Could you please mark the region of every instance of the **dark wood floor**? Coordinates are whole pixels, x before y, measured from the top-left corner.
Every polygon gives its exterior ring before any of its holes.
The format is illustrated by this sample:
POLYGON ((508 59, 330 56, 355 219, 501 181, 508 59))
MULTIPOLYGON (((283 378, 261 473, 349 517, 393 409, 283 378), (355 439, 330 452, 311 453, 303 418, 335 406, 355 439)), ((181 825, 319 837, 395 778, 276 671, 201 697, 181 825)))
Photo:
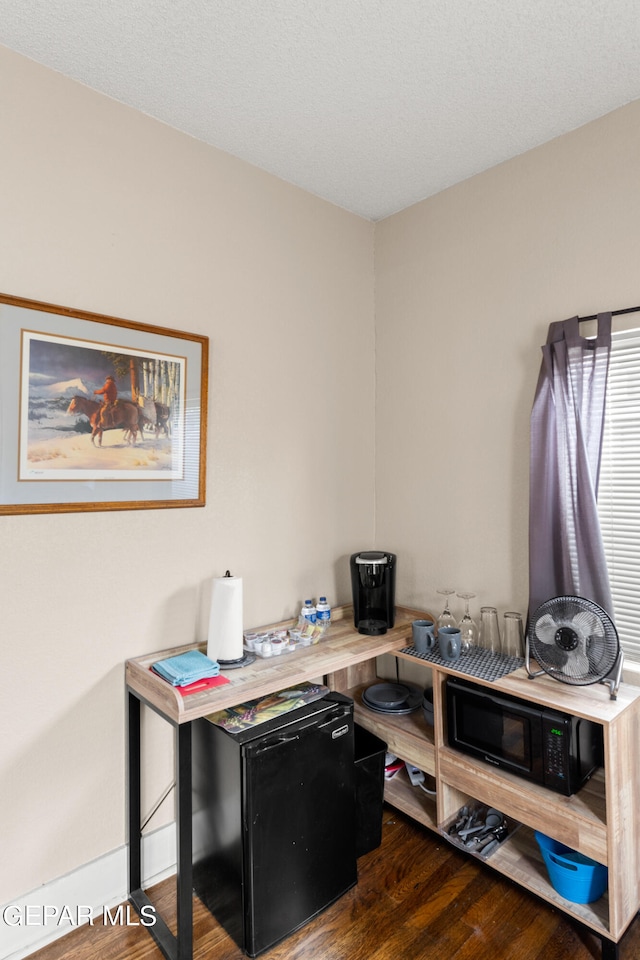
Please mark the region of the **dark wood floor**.
MULTIPOLYGON (((562 913, 545 904, 392 809, 385 806, 382 846, 358 860, 359 882, 355 888, 280 945, 261 955, 261 960, 469 960, 597 960, 601 955, 600 939, 569 921, 562 913)), ((124 926, 104 927, 98 924, 79 929, 32 955, 32 960, 160 960, 163 956, 144 927, 124 926)), ((243 954, 198 900, 194 897, 194 960, 241 960, 243 954)), ((147 892, 172 927, 175 921, 175 884, 173 878, 147 892)), ((619 946, 619 960, 637 960, 640 956, 640 922, 637 917, 619 946)))

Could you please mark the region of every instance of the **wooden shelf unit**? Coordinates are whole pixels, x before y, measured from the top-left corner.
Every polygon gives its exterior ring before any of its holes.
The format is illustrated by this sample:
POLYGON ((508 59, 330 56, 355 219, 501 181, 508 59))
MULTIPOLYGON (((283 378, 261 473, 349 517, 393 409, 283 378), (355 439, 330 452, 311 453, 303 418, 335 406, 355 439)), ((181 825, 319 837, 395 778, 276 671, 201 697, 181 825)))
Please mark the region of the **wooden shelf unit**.
MULTIPOLYGON (((431 799, 402 774, 385 784, 385 800, 428 828, 447 836, 446 827, 461 806, 473 801, 492 806, 522 825, 485 861, 491 867, 600 934, 606 956, 617 956, 617 944, 640 908, 640 768, 635 761, 640 741, 640 689, 622 683, 617 699, 612 701, 606 685, 568 686, 544 676, 531 680, 523 669, 494 682, 471 679, 480 685, 598 722, 603 728, 605 763, 578 793, 568 798, 449 748, 446 729, 445 685, 448 674, 466 675, 452 667, 430 663, 434 694, 434 726, 428 726, 421 710, 407 716, 380 715, 362 706, 362 690, 378 679, 374 659, 358 666, 357 674, 348 668, 330 675, 330 685, 354 698, 356 721, 386 742, 390 751, 436 778, 436 797, 431 799), (534 835, 536 829, 608 867, 609 877, 608 892, 594 904, 579 904, 563 899, 552 886, 534 835)), ((426 663, 398 649, 395 654, 398 659, 426 663)))
MULTIPOLYGON (((385 741, 390 751, 420 768, 436 780, 435 798, 412 786, 404 772, 385 784, 385 800, 424 826, 446 837, 446 825, 462 805, 474 800, 495 807, 522 825, 484 862, 601 935, 606 960, 616 957, 618 942, 640 908, 640 766, 636 761, 640 739, 640 689, 623 684, 614 702, 606 686, 571 687, 544 676, 531 681, 522 669, 493 683, 474 681, 502 692, 602 723, 606 764, 575 797, 564 797, 448 748, 446 732, 445 685, 448 674, 465 675, 462 671, 429 663, 434 693, 434 725, 428 726, 421 710, 403 717, 376 713, 362 706, 362 690, 377 680, 376 659, 390 654, 398 661, 425 663, 402 651, 411 645, 411 620, 433 616, 423 610, 397 607, 395 627, 380 637, 361 636, 354 628, 350 606, 334 609, 329 634, 319 644, 228 672, 229 684, 184 698, 150 669, 154 661, 199 647, 195 644, 145 655, 126 662, 128 702, 129 893, 136 910, 151 902, 141 887, 140 776, 143 756, 140 733, 140 706, 150 707, 174 727, 176 742, 178 894, 178 931, 175 936, 159 915, 149 931, 168 960, 192 960, 191 767, 191 724, 194 719, 308 680, 322 679, 333 689, 354 697, 356 722, 385 741), (580 905, 563 899, 551 885, 533 834, 536 828, 609 867, 609 891, 596 904, 580 905)), ((293 626, 292 620, 259 629, 293 626)))

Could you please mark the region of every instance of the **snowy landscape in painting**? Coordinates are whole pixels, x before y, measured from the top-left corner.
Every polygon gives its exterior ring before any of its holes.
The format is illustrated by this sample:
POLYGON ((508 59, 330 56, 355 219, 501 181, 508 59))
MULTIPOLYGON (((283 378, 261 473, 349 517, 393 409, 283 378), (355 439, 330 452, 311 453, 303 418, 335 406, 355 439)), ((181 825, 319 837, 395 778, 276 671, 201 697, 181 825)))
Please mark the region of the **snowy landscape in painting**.
POLYGON ((20 429, 20 474, 22 479, 166 479, 180 476, 182 469, 181 394, 181 365, 179 360, 139 354, 135 351, 117 352, 46 335, 24 334, 20 429), (147 415, 140 418, 140 431, 133 436, 123 426, 104 430, 101 440, 92 437, 91 412, 99 410, 103 398, 99 393, 108 375, 114 378, 119 401, 127 401, 147 415), (155 413, 161 409, 169 413, 164 422, 155 413))

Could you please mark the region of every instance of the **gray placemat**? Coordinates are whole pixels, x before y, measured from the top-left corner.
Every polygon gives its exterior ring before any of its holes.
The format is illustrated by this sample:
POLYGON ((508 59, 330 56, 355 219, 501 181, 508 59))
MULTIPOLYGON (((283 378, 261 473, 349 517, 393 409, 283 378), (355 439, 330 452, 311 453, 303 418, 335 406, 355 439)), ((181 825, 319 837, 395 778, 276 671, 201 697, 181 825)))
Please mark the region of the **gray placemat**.
POLYGON ((418 653, 414 646, 407 646, 400 651, 420 660, 451 668, 457 672, 488 681, 494 681, 511 673, 524 666, 525 660, 521 657, 511 657, 495 653, 482 648, 475 648, 455 661, 444 660, 436 648, 425 653, 418 653))

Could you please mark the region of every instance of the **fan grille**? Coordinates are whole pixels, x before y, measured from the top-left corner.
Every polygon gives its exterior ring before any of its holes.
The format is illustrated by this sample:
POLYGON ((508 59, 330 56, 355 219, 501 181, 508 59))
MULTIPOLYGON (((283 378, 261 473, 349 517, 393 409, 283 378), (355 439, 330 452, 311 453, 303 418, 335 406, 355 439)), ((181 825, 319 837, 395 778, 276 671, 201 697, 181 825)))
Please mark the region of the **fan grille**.
POLYGON ((547 674, 564 683, 578 685, 585 685, 595 683, 605 678, 613 671, 619 656, 619 643, 616 628, 607 613, 594 602, 582 598, 562 596, 554 598, 542 604, 531 619, 528 635, 530 654, 547 674))

